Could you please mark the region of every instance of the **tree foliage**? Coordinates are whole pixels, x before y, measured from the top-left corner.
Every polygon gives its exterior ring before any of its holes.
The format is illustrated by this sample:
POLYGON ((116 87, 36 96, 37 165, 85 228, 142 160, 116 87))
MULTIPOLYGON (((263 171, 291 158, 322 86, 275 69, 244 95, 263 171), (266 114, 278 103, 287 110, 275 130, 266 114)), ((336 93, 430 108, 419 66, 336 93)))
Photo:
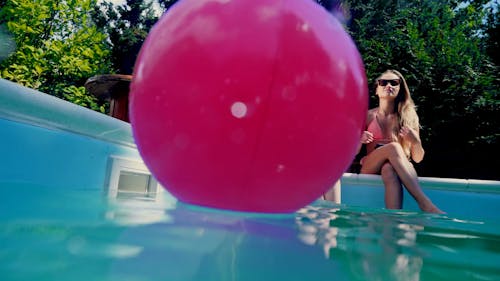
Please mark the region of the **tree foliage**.
POLYGON ((177 0, 158 0, 159 3, 163 10, 164 11, 166 11, 171 7, 177 2, 179 1, 177 0))
POLYGON ((89 11, 96 4, 96 0, 63 1, 49 0, 30 1, 26 0, 6 0, 0 10, 0 23, 5 24, 14 39, 17 48, 0 65, 0 77, 68 100, 81 105, 89 107, 102 112, 105 108, 93 97, 86 94, 83 85, 86 79, 97 73, 107 72, 109 68, 108 57, 109 52, 104 43, 105 35, 97 30, 89 16, 89 11))
POLYGON ((131 74, 138 54, 143 43, 149 31, 159 18, 155 10, 151 1, 137 0, 127 0, 125 4, 115 5, 111 2, 104 1, 94 7, 92 16, 100 30, 107 35, 112 49, 111 56, 111 60, 115 72, 126 74, 131 74))
POLYGON ((500 0, 496 0, 486 7, 487 13, 486 21, 485 21, 483 29, 485 38, 484 43, 484 47, 488 55, 496 66, 500 66, 500 52, 497 50, 500 50, 500 0))

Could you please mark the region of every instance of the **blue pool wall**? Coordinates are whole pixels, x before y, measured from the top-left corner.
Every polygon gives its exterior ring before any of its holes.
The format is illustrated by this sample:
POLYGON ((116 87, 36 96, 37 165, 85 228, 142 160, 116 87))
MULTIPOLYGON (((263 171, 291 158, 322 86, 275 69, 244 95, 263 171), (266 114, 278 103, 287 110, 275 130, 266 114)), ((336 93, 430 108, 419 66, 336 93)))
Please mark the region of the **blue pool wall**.
POLYGON ((0 80, 0 148, 2 159, 0 166, 0 187, 11 188, 18 184, 25 185, 46 186, 52 188, 101 189, 105 186, 110 155, 133 159, 141 159, 133 140, 130 125, 122 121, 33 90, 5 80, 0 80))
MULTIPOLYGON (((0 168, 0 188, 13 188, 17 185, 28 185, 44 187, 51 189, 105 189, 110 156, 141 160, 133 139, 130 124, 103 114, 84 108, 43 93, 0 79, 0 150, 2 157, 0 168)), ((448 213, 466 217, 500 219, 500 182, 483 180, 435 178, 420 177, 419 180, 424 190, 437 205, 448 213)), ((342 178, 342 204, 357 206, 379 208, 384 206, 384 190, 380 176, 345 173, 342 178)), ((407 192, 404 198, 404 210, 418 210, 418 206, 407 192)))
MULTIPOLYGON (((442 178, 420 177, 419 182, 427 196, 440 208, 452 216, 457 218, 500 221, 500 182, 483 180, 442 178)), ((362 175, 345 173, 342 178, 342 187, 341 191, 342 204, 357 206, 366 206, 376 208, 384 207, 384 187, 379 175, 362 175)), ((404 190, 403 201, 403 209, 415 211, 420 211, 416 202, 406 190, 404 190)))

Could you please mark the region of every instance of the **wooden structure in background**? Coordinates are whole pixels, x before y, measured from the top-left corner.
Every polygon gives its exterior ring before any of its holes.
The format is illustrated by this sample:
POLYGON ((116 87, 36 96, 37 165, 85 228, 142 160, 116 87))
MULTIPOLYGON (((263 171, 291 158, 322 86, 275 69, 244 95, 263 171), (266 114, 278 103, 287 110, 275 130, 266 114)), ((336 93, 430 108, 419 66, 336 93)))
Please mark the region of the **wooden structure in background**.
POLYGON ((109 98, 110 102, 110 111, 109 115, 129 123, 128 105, 129 97, 129 88, 132 77, 131 75, 113 74, 106 74, 104 75, 100 75, 94 76, 88 79, 85 84, 85 88, 93 95, 99 98, 109 98))

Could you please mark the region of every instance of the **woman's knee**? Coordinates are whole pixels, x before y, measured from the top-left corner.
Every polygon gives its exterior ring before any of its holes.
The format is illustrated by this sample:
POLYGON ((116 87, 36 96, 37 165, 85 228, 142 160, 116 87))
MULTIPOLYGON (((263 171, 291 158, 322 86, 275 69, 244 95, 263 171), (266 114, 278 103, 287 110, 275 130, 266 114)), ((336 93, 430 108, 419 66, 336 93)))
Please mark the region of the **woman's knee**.
POLYGON ((390 143, 385 145, 384 147, 389 150, 391 155, 394 156, 405 156, 405 153, 400 143, 396 142, 392 142, 390 143))
POLYGON ((381 168, 381 175, 384 176, 396 176, 397 174, 392 165, 388 162, 387 162, 383 164, 381 168))

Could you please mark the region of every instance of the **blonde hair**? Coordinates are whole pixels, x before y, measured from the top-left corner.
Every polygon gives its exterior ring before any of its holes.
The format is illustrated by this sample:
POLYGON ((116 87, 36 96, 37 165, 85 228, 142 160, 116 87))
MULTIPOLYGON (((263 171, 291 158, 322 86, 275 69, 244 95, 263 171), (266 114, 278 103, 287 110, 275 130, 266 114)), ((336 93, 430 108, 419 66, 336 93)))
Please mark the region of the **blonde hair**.
MULTIPOLYGON (((419 130, 420 128, 419 118, 416 111, 416 107, 412 98, 407 84, 405 79, 401 73, 397 70, 389 69, 382 73, 377 79, 378 80, 385 74, 391 73, 397 75, 401 81, 401 85, 400 90, 395 100, 394 109, 394 113, 396 113, 398 120, 398 127, 394 128, 396 137, 398 133, 403 126, 407 126, 415 130, 419 130)), ((398 141, 402 146, 407 156, 410 156, 410 143, 404 141, 398 137, 398 141)))

